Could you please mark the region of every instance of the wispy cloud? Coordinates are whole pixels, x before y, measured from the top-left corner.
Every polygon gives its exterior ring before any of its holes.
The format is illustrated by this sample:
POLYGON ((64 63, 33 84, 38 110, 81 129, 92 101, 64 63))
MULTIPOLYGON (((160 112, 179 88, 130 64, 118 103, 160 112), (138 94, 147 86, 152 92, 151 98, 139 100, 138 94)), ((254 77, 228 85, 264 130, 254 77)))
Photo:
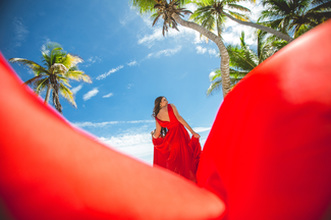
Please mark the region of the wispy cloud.
POLYGON ((153 123, 156 121, 152 120, 134 120, 132 121, 115 121, 97 122, 80 122, 72 123, 73 125, 81 128, 92 127, 96 128, 99 127, 104 127, 108 125, 125 124, 140 124, 153 123))
MULTIPOLYGON (((241 32, 245 32, 245 42, 249 45, 256 45, 257 43, 257 35, 256 33, 257 29, 243 25, 238 24, 238 23, 228 19, 225 26, 227 28, 223 31, 222 36, 223 39, 226 44, 238 45, 240 44, 240 40, 241 32)), ((261 2, 259 0, 257 4, 253 4, 248 2, 245 2, 241 3, 241 5, 250 9, 251 10, 251 14, 249 15, 251 19, 251 21, 256 22, 264 8, 261 2)))
POLYGON ((147 34, 142 37, 141 36, 138 40, 138 44, 142 44, 147 46, 147 47, 151 48, 156 42, 166 40, 164 39, 174 38, 178 39, 181 38, 187 41, 187 39, 195 39, 197 35, 197 32, 191 29, 182 26, 178 29, 181 31, 178 31, 174 29, 169 29, 165 36, 163 36, 162 31, 162 26, 154 26, 151 34, 147 34))
POLYGON ((94 64, 95 63, 99 63, 103 60, 98 56, 92 56, 90 57, 85 61, 84 66, 87 67, 88 67, 94 64))
MULTIPOLYGON (((155 120, 132 120, 130 121, 117 121, 95 122, 82 122, 72 123, 73 125, 82 129, 101 129, 104 131, 109 131, 107 135, 99 136, 98 139, 103 143, 113 149, 151 165, 153 162, 153 145, 151 136, 150 132, 155 128, 155 120), (126 129, 119 133, 109 130, 112 129, 117 129, 118 125, 119 126, 126 129)), ((201 135, 200 142, 202 147, 207 139, 207 136, 211 128, 209 127, 193 127, 193 129, 201 135)))
POLYGON ((77 85, 79 86, 75 87, 72 89, 70 90, 74 93, 72 94, 77 94, 77 92, 81 90, 83 86, 81 85, 77 85))
MULTIPOLYGON (((151 135, 149 132, 129 132, 118 135, 107 137, 109 138, 101 137, 99 139, 100 141, 114 149, 127 155, 131 156, 148 164, 153 165, 153 156, 154 150, 151 135)), ((207 133, 205 133, 211 129, 210 127, 196 127, 192 129, 201 134, 200 143, 202 147, 207 139, 207 133)))
POLYGON ((129 134, 124 134, 115 136, 107 137, 109 138, 101 137, 100 136, 99 140, 108 146, 120 152, 135 158, 141 161, 151 165, 153 164, 153 147, 151 135, 148 133, 127 133, 129 134))
POLYGON ((121 65, 117 67, 112 69, 105 73, 98 76, 96 79, 99 80, 105 79, 106 77, 118 71, 124 67, 125 66, 121 65))
POLYGON ((200 46, 196 46, 196 50, 198 54, 203 54, 207 53, 212 56, 218 56, 218 54, 216 50, 214 49, 210 49, 200 46))
POLYGON ((127 85, 127 89, 130 89, 135 85, 131 83, 127 85))
POLYGON ((203 54, 207 52, 207 49, 201 46, 197 46, 196 49, 197 53, 199 54, 203 54))
POLYGON ((138 44, 152 44, 155 42, 153 41, 158 41, 163 39, 164 38, 162 34, 162 31, 158 30, 154 30, 156 31, 153 31, 153 33, 149 35, 145 35, 145 36, 138 40, 138 44))
POLYGON ((15 17, 13 21, 13 23, 15 34, 15 39, 16 43, 15 45, 16 47, 20 47, 25 40, 28 34, 29 34, 29 30, 27 28, 23 23, 23 20, 21 18, 15 17))
POLYGON ((138 64, 139 63, 135 60, 132 61, 126 64, 129 66, 134 66, 138 64))
POLYGON ((203 132, 210 131, 211 129, 211 127, 194 127, 193 130, 198 133, 203 132))
POLYGON ((115 94, 111 93, 108 93, 110 94, 107 94, 101 97, 105 98, 108 98, 113 96, 115 94))
POLYGON ((93 89, 88 92, 83 96, 83 100, 86 101, 97 95, 99 91, 98 88, 95 88, 93 89))
POLYGON ((179 46, 178 47, 171 49, 167 49, 163 50, 153 53, 148 54, 147 57, 148 58, 158 58, 162 56, 171 56, 179 52, 182 48, 183 47, 179 46))

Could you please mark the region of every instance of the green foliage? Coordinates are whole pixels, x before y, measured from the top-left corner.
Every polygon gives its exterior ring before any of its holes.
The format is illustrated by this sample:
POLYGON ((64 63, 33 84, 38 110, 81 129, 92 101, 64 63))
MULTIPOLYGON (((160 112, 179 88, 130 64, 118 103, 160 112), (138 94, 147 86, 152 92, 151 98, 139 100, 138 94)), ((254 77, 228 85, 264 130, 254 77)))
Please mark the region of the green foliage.
POLYGON ((160 3, 155 4, 154 7, 157 11, 156 10, 155 18, 153 22, 153 27, 158 20, 161 16, 163 19, 163 34, 164 36, 166 31, 167 32, 169 28, 173 28, 179 31, 177 27, 177 23, 175 19, 173 18, 173 14, 176 14, 180 16, 184 16, 184 14, 188 14, 192 12, 180 7, 180 2, 177 0, 171 0, 168 4, 167 1, 160 1, 160 3))
POLYGON ((238 4, 235 4, 239 1, 229 0, 194 0, 190 2, 192 2, 198 7, 196 11, 191 15, 190 19, 206 28, 207 29, 214 32, 219 36, 221 36, 221 31, 223 27, 226 20, 226 17, 223 12, 227 12, 236 18, 244 21, 248 20, 247 14, 243 14, 251 11, 247 8, 238 4))
POLYGON ((63 50, 62 46, 57 43, 51 42, 43 45, 41 50, 42 56, 42 62, 45 67, 42 66, 32 61, 22 58, 12 58, 8 60, 11 62, 16 62, 28 66, 34 73, 36 76, 25 82, 25 84, 31 85, 34 90, 39 95, 42 91, 47 90, 45 100, 47 103, 49 99, 50 92, 52 92, 52 96, 53 104, 58 111, 62 114, 62 107, 59 100, 59 93, 66 99, 74 106, 77 107, 74 98, 72 91, 70 90, 71 86, 69 83, 69 80, 83 81, 86 82, 91 83, 91 78, 82 71, 78 69, 77 64, 84 61, 79 57, 68 53, 63 50))
MULTIPOLYGON (((266 34, 266 32, 258 31, 257 34, 257 50, 255 51, 250 48, 245 41, 245 35, 243 31, 240 38, 240 46, 235 46, 231 45, 227 46, 227 48, 230 58, 230 63, 229 61, 230 69, 230 79, 231 87, 233 87, 242 79, 252 70, 261 63, 287 44, 287 42, 283 40, 278 40, 275 36, 266 34)), ((221 85, 222 79, 222 74, 219 68, 210 74, 212 77, 210 78, 211 84, 207 91, 207 95, 210 95, 217 90, 218 90, 221 85)))
MULTIPOLYGON (((153 7, 157 4, 168 4, 168 1, 164 0, 130 0, 132 6, 138 8, 138 9, 141 14, 150 13, 155 13, 156 11, 155 7, 153 7)), ((169 5, 172 2, 178 2, 179 7, 180 7, 190 2, 191 1, 185 0, 180 0, 174 1, 170 0, 170 1, 169 5)))
POLYGON ((263 4, 266 8, 266 10, 262 11, 261 17, 259 19, 263 24, 275 29, 279 30, 285 33, 293 34, 294 38, 296 38, 314 27, 322 23, 331 17, 331 0, 297 0, 293 1, 285 0, 262 0, 263 4))

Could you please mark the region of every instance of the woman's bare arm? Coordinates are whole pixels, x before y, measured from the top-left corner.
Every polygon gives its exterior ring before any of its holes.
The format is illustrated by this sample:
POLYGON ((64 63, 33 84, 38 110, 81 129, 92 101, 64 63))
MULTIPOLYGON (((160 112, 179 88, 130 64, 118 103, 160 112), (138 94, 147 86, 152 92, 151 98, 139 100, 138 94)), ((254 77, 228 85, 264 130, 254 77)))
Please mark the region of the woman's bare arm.
POLYGON ((155 139, 159 137, 161 132, 161 127, 159 123, 158 123, 156 119, 156 128, 154 133, 153 134, 153 138, 155 138, 155 139))
POLYGON ((199 134, 194 131, 184 119, 178 112, 177 107, 176 109, 175 105, 171 104, 172 107, 175 115, 178 121, 186 127, 194 137, 199 138, 200 136, 199 134))

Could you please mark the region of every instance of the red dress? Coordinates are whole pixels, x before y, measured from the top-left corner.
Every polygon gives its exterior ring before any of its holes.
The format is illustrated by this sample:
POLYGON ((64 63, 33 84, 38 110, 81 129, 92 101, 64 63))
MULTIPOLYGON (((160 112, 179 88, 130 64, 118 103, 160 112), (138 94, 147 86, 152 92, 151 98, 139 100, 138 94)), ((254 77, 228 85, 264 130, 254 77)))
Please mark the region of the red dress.
POLYGON ((168 112, 170 121, 163 121, 155 117, 156 121, 163 127, 165 127, 169 130, 164 138, 153 138, 154 150, 154 165, 157 165, 163 167, 181 175, 190 180, 196 181, 196 172, 200 158, 201 148, 198 138, 193 137, 193 135, 191 139, 188 132, 185 128, 177 119, 170 104, 168 104, 168 112))

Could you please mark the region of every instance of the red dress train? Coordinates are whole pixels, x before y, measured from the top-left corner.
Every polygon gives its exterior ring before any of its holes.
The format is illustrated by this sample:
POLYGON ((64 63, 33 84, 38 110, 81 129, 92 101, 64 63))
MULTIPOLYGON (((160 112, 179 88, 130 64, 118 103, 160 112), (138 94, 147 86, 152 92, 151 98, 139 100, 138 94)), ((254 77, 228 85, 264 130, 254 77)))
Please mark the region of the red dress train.
POLYGON ((199 138, 192 137, 191 139, 189 134, 185 128, 177 119, 170 104, 168 104, 168 112, 170 121, 163 121, 155 117, 155 118, 160 125, 168 129, 168 131, 165 137, 156 138, 158 139, 153 138, 154 150, 154 160, 153 164, 163 167, 181 175, 190 180, 196 181, 196 173, 200 157, 201 147, 199 142, 199 138))

